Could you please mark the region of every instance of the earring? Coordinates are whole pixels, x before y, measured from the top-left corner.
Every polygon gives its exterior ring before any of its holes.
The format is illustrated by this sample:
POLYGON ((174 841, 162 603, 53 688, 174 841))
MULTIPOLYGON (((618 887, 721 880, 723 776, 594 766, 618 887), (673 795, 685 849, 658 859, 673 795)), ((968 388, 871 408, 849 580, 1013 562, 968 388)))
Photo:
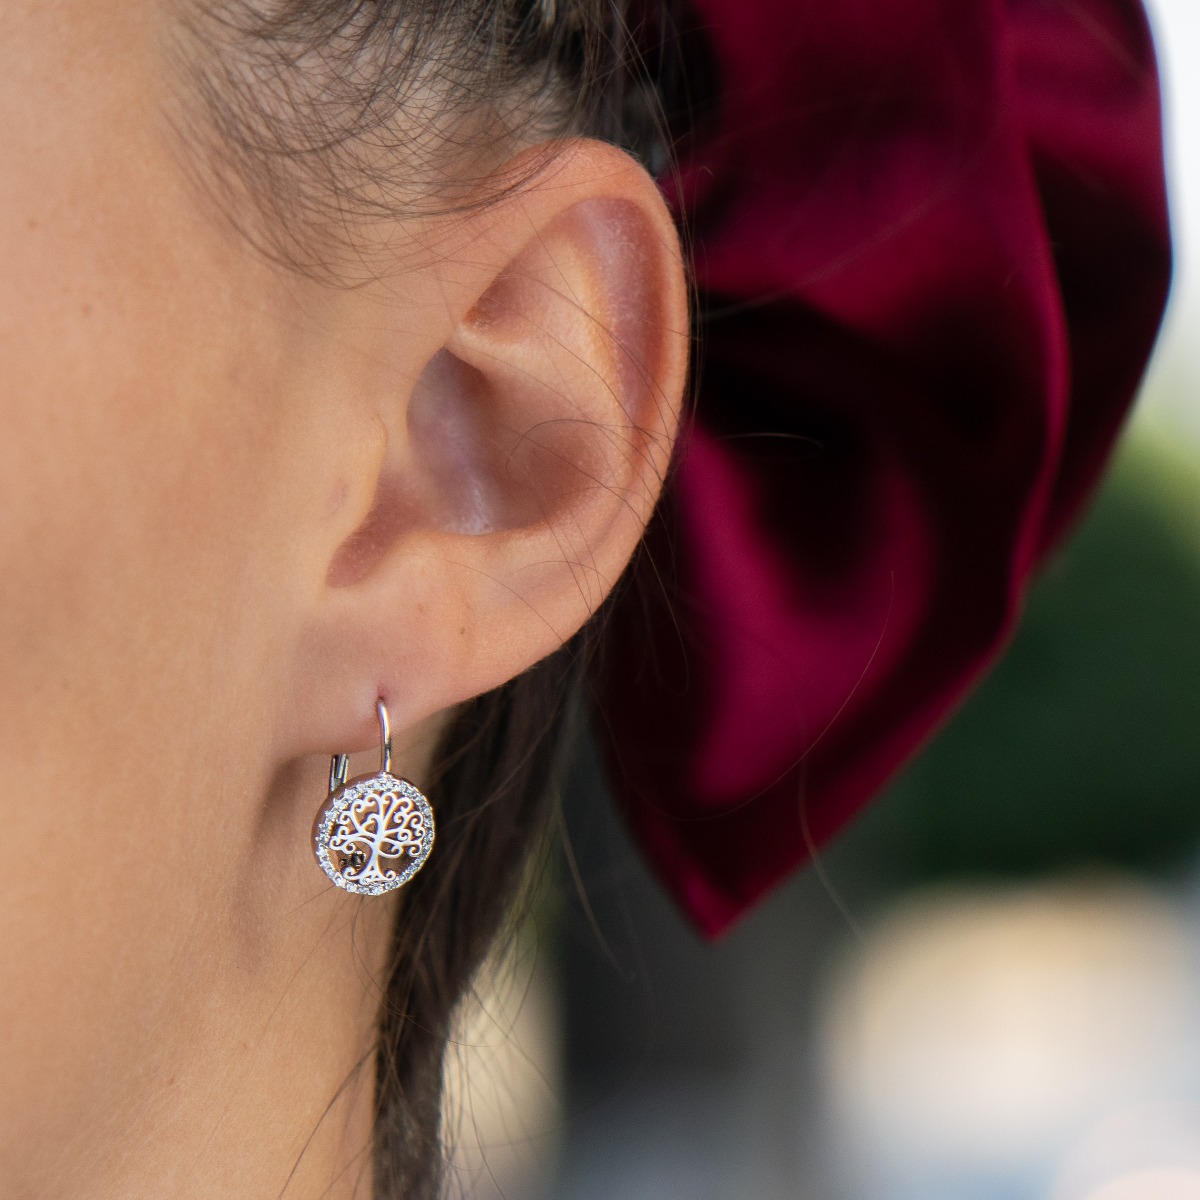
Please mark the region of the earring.
POLYGON ((382 698, 375 703, 381 738, 381 765, 378 774, 359 777, 347 784, 348 756, 343 753, 332 757, 328 797, 314 824, 314 852, 319 864, 335 885, 355 894, 376 895, 398 888, 412 878, 429 857, 435 833, 433 812, 427 798, 412 784, 391 774, 392 745, 389 717, 382 698))

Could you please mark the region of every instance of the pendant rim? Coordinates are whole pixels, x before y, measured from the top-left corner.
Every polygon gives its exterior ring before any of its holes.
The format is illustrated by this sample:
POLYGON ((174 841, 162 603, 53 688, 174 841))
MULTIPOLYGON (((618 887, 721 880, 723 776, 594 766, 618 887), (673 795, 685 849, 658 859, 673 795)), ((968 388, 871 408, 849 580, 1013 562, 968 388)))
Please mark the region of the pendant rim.
POLYGON ((435 826, 433 810, 426 796, 411 782, 387 771, 379 771, 349 780, 329 796, 314 821, 313 836, 313 850, 319 866, 334 885, 352 894, 373 896, 396 890, 411 880, 428 859, 435 839, 435 826), (329 844, 335 822, 354 800, 367 795, 375 795, 384 790, 397 790, 410 799, 420 811, 424 825, 424 833, 417 847, 417 852, 395 878, 375 881, 365 884, 346 877, 333 860, 329 844))

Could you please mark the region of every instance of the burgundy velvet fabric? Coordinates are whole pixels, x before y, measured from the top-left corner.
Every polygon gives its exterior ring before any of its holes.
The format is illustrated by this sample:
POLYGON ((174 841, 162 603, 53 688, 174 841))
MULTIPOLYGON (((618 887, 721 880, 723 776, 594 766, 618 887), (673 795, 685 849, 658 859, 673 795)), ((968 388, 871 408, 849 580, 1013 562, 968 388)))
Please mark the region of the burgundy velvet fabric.
POLYGON ((1147 21, 1137 0, 696 0, 695 11, 716 68, 715 109, 669 190, 691 234, 702 318, 695 415, 647 549, 615 607, 599 687, 615 788, 633 829, 657 871, 702 931, 715 936, 834 833, 928 738, 997 655, 1016 621, 1031 573, 1068 526, 1093 487, 1140 379, 1161 317, 1170 271, 1157 77, 1147 21))

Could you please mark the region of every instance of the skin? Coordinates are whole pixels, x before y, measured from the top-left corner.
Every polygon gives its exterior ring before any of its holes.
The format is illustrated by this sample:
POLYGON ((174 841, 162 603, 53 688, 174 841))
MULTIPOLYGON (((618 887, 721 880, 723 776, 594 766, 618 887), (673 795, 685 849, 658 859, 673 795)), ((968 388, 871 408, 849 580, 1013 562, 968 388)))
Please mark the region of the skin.
POLYGON ((395 900, 359 900, 332 889, 313 862, 309 836, 333 751, 365 751, 351 773, 374 769, 374 698, 387 699, 397 737, 395 769, 421 783, 436 734, 452 706, 521 672, 578 629, 615 581, 639 539, 666 467, 686 370, 686 301, 675 233, 653 182, 621 153, 591 142, 572 143, 516 193, 476 213, 362 231, 372 282, 352 289, 316 282, 265 261, 213 206, 171 118, 170 6, 145 0, 13 0, 0 34, 0 626, 0 818, 7 835, 0 898, 0 1197, 366 1197, 375 989, 395 900))

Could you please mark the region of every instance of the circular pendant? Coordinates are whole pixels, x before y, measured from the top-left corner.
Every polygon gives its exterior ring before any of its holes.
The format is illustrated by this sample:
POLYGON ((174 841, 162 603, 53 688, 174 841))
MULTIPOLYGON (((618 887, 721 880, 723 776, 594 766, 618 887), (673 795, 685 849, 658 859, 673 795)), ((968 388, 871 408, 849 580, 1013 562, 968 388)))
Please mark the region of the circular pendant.
POLYGON ((383 772, 353 780, 333 793, 319 814, 314 829, 314 850, 319 864, 335 885, 355 894, 375 895, 392 890, 408 882, 427 860, 434 841, 434 816, 428 800, 414 785, 389 773, 383 772))

